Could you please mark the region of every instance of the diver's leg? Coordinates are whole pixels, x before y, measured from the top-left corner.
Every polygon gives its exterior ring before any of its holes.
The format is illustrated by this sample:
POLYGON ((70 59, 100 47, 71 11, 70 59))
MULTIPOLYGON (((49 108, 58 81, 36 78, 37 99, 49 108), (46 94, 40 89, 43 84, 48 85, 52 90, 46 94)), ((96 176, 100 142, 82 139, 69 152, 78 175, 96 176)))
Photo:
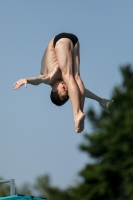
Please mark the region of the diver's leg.
POLYGON ((66 38, 61 38, 63 39, 58 40, 56 44, 55 48, 57 59, 58 64, 62 73, 62 77, 64 81, 67 86, 68 90, 68 92, 72 105, 74 117, 75 126, 76 132, 80 132, 82 131, 81 124, 84 119, 85 119, 85 115, 81 110, 80 102, 80 98, 79 89, 77 84, 73 76, 73 71, 72 67, 73 63, 73 46, 72 41, 66 38))
MULTIPOLYGON (((80 45, 78 40, 74 47, 73 54, 73 69, 75 81, 76 81, 79 88, 80 98, 80 104, 82 112, 83 112, 85 100, 85 89, 84 84, 80 76, 80 45)), ((84 121, 82 121, 81 124, 81 128, 84 129, 84 121)))

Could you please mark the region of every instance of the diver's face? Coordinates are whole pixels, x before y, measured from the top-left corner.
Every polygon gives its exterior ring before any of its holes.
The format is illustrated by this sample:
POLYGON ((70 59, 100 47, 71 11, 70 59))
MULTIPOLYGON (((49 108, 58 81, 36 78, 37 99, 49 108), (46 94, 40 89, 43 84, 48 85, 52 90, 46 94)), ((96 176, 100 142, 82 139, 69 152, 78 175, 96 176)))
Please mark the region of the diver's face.
POLYGON ((58 93, 61 98, 62 98, 68 95, 68 90, 66 85, 63 80, 62 82, 61 80, 61 83, 60 81, 57 87, 58 93))

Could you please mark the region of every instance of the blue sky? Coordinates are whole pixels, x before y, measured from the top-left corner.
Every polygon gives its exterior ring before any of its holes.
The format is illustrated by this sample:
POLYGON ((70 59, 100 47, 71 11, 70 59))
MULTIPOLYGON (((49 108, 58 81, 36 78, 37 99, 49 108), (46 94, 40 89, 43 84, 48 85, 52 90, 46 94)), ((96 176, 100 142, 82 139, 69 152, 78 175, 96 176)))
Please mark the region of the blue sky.
MULTIPOLYGON (((91 161, 88 157, 79 151, 77 147, 83 140, 84 132, 91 132, 91 127, 86 119, 85 131, 81 134, 76 134, 74 129, 72 109, 70 102, 59 108, 53 105, 50 100, 49 96, 51 88, 46 85, 33 86, 29 84, 27 89, 22 87, 17 91, 13 91, 13 84, 20 78, 27 77, 38 76, 40 72, 40 66, 43 53, 50 39, 60 32, 70 32, 76 34, 80 41, 81 61, 81 76, 86 87, 93 92, 102 97, 107 98, 111 98, 111 93, 114 86, 121 83, 121 78, 119 68, 122 65, 133 63, 133 28, 132 24, 133 16, 133 1, 126 1, 122 0, 114 1, 97 0, 93 1, 83 0, 85 1, 48 0, 18 0, 5 0, 0 2, 0 24, 1 28, 0 35, 0 82, 1 100, 0 111, 1 115, 0 126, 0 175, 7 179, 14 178, 18 187, 25 182, 33 183, 37 176, 43 174, 48 174, 51 176, 52 184, 64 188, 75 183, 77 177, 77 173, 82 169, 86 162, 91 161)), ((89 107, 94 107, 97 111, 101 110, 97 102, 87 99, 85 105, 85 113, 89 107)))

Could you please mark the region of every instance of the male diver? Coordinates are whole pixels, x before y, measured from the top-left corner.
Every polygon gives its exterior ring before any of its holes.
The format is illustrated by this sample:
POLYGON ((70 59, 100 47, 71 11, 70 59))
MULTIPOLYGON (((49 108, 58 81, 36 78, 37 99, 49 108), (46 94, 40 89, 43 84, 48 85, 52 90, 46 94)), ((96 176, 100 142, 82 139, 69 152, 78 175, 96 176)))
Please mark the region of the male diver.
POLYGON ((90 91, 86 89, 81 78, 80 73, 80 45, 78 39, 74 34, 68 33, 60 33, 53 38, 49 43, 45 51, 42 59, 41 66, 40 75, 36 77, 27 78, 23 78, 17 81, 14 85, 14 89, 17 90, 20 86, 25 85, 26 88, 28 83, 34 85, 38 85, 44 83, 50 85, 52 88, 51 95, 50 93, 51 100, 55 105, 60 106, 67 102, 70 96, 70 98, 73 110, 74 119, 75 127, 75 131, 78 133, 82 132, 84 128, 84 123, 85 115, 83 111, 85 98, 90 98, 99 102, 100 106, 108 112, 107 103, 109 102, 113 102, 113 100, 109 100, 99 97, 90 91))

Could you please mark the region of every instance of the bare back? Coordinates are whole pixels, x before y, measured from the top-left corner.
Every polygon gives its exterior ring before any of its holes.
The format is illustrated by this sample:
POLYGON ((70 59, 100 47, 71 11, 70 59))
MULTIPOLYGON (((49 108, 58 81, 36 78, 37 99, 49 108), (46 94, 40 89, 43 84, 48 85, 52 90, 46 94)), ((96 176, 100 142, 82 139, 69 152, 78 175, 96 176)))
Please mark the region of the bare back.
POLYGON ((39 72, 43 75, 48 75, 50 77, 55 77, 53 76, 60 78, 61 78, 61 72, 59 68, 56 56, 55 47, 54 49, 53 43, 54 37, 49 43, 46 49, 42 58, 41 67, 41 71, 39 72))

